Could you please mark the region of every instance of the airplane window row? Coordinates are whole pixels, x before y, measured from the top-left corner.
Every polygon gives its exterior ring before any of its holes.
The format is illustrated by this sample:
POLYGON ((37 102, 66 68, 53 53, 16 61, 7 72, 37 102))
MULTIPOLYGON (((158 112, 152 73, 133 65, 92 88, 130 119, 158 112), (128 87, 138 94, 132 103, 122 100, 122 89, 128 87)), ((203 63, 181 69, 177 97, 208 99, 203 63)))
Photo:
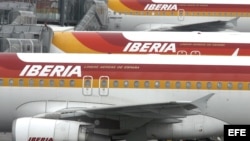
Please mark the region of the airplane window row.
MULTIPOLYGON (((28 82, 28 86, 35 86, 35 81, 33 79, 29 79, 28 82)), ((60 79, 57 85, 61 87, 66 85, 64 80, 62 79, 61 81, 60 79)), ((18 86, 25 86, 25 83, 23 79, 19 79, 18 82, 18 86)), ((53 80, 49 80, 48 85, 51 87, 56 86, 55 81, 53 80)), ((40 79, 38 83, 38 86, 45 86, 45 81, 42 79, 40 79)), ((75 86, 75 82, 74 80, 70 80, 68 83, 70 84, 67 84, 71 87, 74 87, 75 86)), ((14 81, 13 79, 9 79, 8 84, 8 86, 14 86, 14 81)), ((4 82, 3 84, 3 79, 0 79, 0 86, 3 86, 4 82)))
MULTIPOLYGON (((212 16, 250 16, 250 13, 232 12, 192 12, 186 11, 182 9, 181 9, 178 11, 178 15, 183 16, 212 16)), ((124 15, 122 14, 129 15, 173 15, 171 16, 175 15, 175 12, 173 11, 156 12, 155 11, 149 12, 148 11, 144 12, 115 12, 114 10, 113 15, 124 15)))
MULTIPOLYGON (((172 88, 179 89, 185 88, 186 89, 232 89, 238 89, 240 90, 244 88, 250 89, 250 82, 246 83, 240 82, 213 82, 207 81, 209 82, 204 82, 196 81, 198 82, 184 81, 161 81, 155 80, 157 81, 151 81, 147 80, 143 81, 136 80, 134 81, 128 80, 120 81, 116 80, 112 81, 111 85, 108 84, 110 83, 109 79, 102 79, 98 85, 102 88, 112 87, 117 88, 121 87, 126 88, 132 87, 137 88, 164 88, 168 89, 172 88)), ((76 83, 75 80, 64 80, 62 79, 57 81, 50 79, 52 80, 45 80, 41 79, 35 84, 35 83, 34 79, 29 79, 26 83, 23 79, 19 79, 18 82, 15 82, 14 79, 9 79, 7 83, 8 83, 8 86, 14 86, 14 84, 20 86, 27 86, 25 85, 31 86, 35 86, 35 85, 39 86, 43 87, 44 86, 55 87, 59 86, 60 87, 67 86, 72 87, 76 87, 76 83)), ((85 81, 84 79, 84 83, 83 87, 90 88, 92 87, 92 79, 86 79, 85 81)), ((0 86, 4 86, 4 80, 0 78, 0 86)))
MULTIPOLYGON (((226 88, 229 89, 243 89, 243 83, 241 82, 236 83, 230 82, 222 83, 224 82, 215 82, 217 83, 211 82, 207 82, 203 83, 198 81, 198 82, 193 83, 189 81, 186 82, 180 81, 173 82, 169 81, 161 82, 163 81, 154 81, 153 84, 152 82, 148 81, 144 81, 142 85, 139 84, 142 82, 135 80, 136 81, 132 82, 134 84, 132 84, 134 88, 139 88, 140 86, 144 88, 150 88, 150 86, 156 88, 164 87, 165 88, 175 88, 179 89, 184 88, 189 89, 193 88, 200 89, 204 88, 207 89, 213 89, 211 88, 220 89, 226 88), (163 86, 160 84, 163 83, 164 86, 163 86), (151 83, 152 83, 152 85, 150 85, 151 83)), ((132 83, 130 81, 126 80, 122 84, 124 88, 129 88, 127 87, 132 86, 128 83, 132 83)), ((114 82, 113 80, 113 87, 119 87, 119 81, 115 80, 114 82)), ((250 83, 248 83, 247 86, 248 89, 250 89, 250 83)))
POLYGON ((233 13, 229 12, 231 13, 227 12, 223 13, 224 12, 185 12, 185 14, 183 15, 190 16, 249 16, 250 14, 250 13, 238 13, 240 12, 236 13, 233 13))

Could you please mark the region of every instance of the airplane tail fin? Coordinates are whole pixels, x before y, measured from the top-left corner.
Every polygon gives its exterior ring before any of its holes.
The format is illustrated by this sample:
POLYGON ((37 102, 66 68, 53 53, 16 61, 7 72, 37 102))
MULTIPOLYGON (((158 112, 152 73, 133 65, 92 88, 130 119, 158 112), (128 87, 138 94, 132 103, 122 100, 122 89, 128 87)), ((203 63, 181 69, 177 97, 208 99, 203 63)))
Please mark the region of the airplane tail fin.
POLYGON ((235 17, 237 18, 234 18, 228 22, 231 23, 235 26, 237 26, 238 19, 241 17, 235 17))

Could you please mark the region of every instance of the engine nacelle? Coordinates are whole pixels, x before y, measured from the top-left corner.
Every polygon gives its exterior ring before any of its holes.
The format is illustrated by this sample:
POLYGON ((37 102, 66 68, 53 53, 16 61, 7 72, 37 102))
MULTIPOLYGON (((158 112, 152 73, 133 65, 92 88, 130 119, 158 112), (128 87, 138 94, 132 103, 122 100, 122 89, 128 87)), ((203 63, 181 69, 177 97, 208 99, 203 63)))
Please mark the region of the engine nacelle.
POLYGON ((63 120, 42 119, 38 118, 19 118, 13 122, 12 128, 13 140, 16 141, 69 141, 110 141, 110 137, 106 136, 89 132, 86 128, 86 124, 80 122, 63 120))

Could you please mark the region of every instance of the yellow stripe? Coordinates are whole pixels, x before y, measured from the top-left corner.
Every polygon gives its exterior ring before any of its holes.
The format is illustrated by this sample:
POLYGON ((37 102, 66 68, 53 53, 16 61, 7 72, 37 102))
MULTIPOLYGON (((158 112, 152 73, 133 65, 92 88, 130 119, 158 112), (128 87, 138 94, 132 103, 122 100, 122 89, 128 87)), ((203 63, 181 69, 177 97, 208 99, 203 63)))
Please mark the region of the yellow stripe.
MULTIPOLYGON (((212 12, 194 11, 196 12, 190 11, 185 11, 185 16, 189 17, 190 16, 197 16, 214 17, 250 17, 250 13, 248 12, 212 12)), ((179 16, 179 12, 177 11, 139 11, 128 9, 126 10, 116 9, 113 11, 115 11, 121 14, 130 15, 147 16, 179 16)))
POLYGON ((69 53, 80 53, 84 52, 93 53, 99 53, 89 48, 85 45, 81 43, 81 42, 77 40, 75 36, 70 32, 56 32, 55 31, 54 36, 52 40, 52 43, 57 47, 63 51, 69 53))
POLYGON ((119 12, 134 12, 136 11, 129 8, 124 5, 118 0, 110 0, 108 3, 108 8, 109 8, 114 11, 119 12))
MULTIPOLYGON (((161 80, 116 80, 110 79, 108 85, 104 87, 115 88, 138 88, 145 89, 143 88, 154 89, 177 89, 204 90, 211 89, 209 90, 250 90, 250 82, 239 82, 217 81, 193 81, 161 80), (207 86, 209 82, 212 85, 209 89, 207 86)), ((3 78, 5 79, 0 79, 0 87, 3 86, 7 86, 28 87, 66 87, 64 88, 71 87, 82 88, 83 84, 83 80, 81 79, 52 79, 46 78, 47 79, 20 78, 3 78), (52 86, 52 82, 53 80, 53 84, 52 86)), ((103 87, 100 82, 99 79, 93 79, 92 84, 93 84, 92 88, 96 88, 103 87)))

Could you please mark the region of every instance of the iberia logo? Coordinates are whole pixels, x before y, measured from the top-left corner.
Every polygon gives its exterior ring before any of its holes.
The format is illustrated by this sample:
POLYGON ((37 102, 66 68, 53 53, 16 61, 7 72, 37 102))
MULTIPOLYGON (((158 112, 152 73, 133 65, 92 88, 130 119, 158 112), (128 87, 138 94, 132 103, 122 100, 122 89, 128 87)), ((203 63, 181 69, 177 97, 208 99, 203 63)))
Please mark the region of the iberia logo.
POLYGON ((165 4, 147 4, 144 8, 144 10, 153 11, 177 11, 178 10, 177 5, 178 4, 167 4, 163 3, 165 4))

